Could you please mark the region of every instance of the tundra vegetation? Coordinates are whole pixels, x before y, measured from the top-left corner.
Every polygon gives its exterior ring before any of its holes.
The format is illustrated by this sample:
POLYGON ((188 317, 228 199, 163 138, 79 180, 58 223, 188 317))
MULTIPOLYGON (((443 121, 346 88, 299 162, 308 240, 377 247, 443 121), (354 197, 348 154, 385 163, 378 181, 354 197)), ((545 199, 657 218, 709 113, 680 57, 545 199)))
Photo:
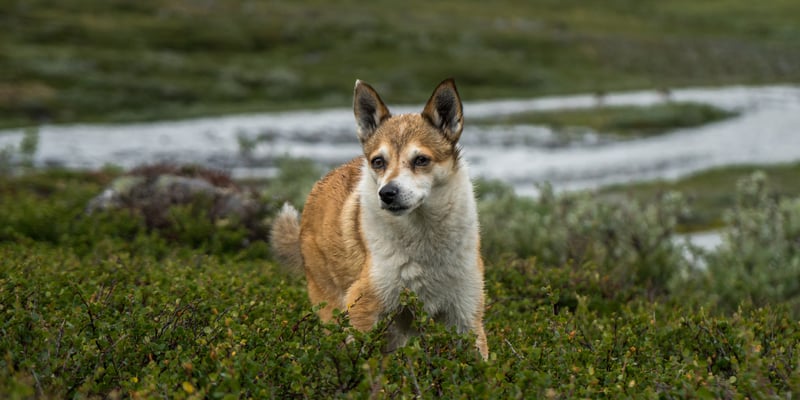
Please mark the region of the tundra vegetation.
MULTIPOLYGON (((382 354, 386 323, 366 334, 351 330, 342 314, 338 324, 322 325, 307 299, 303 278, 287 274, 273 262, 264 234, 276 209, 287 199, 298 207, 321 171, 304 160, 281 160, 281 174, 265 182, 230 182, 221 174, 182 167, 169 173, 257 194, 260 205, 243 214, 218 212, 218 190, 179 200, 164 195, 147 204, 124 191, 112 207, 87 207, 98 195, 131 175, 114 168, 84 172, 33 168, 38 136, 30 129, 18 148, 0 148, 0 398, 372 398, 443 397, 452 398, 790 398, 800 392, 800 180, 800 164, 766 167, 754 174, 748 166, 710 171, 673 182, 651 182, 584 193, 557 194, 544 185, 538 198, 521 198, 500 181, 477 182, 486 270, 487 306, 485 324, 491 350, 490 361, 481 362, 469 339, 431 321, 411 292, 403 295, 422 334, 396 353, 382 354), (715 250, 696 248, 675 234, 706 228, 720 228, 723 243, 715 250)), ((400 103, 427 97, 430 84, 454 75, 464 98, 530 97, 544 94, 607 91, 685 86, 798 81, 800 1, 776 0, 760 8, 745 0, 645 2, 641 1, 427 2, 303 2, 31 0, 4 3, 0 41, 0 127, 25 126, 46 122, 125 121, 282 109, 348 105, 354 77, 377 83, 377 90, 400 103)), ((582 126, 633 136, 656 133, 666 126, 691 125, 726 117, 725 113, 696 105, 673 104, 647 110, 603 109, 572 113, 513 116, 519 120, 480 123, 543 123, 556 127, 582 126)))
POLYGON ((422 334, 396 353, 383 354, 385 323, 368 333, 353 332, 342 314, 338 324, 321 325, 307 299, 303 278, 288 274, 272 261, 263 231, 277 207, 291 195, 296 202, 320 174, 310 163, 291 159, 276 179, 255 186, 265 206, 247 222, 209 212, 208 198, 164 205, 167 211, 130 203, 86 214, 87 203, 122 174, 113 168, 94 172, 43 170, 0 177, 0 391, 7 398, 52 397, 154 397, 187 398, 276 397, 284 398, 445 396, 463 398, 533 397, 562 398, 607 396, 683 398, 786 397, 800 391, 798 366, 800 299, 800 201, 777 191, 767 173, 744 174, 734 189, 735 199, 722 214, 725 225, 722 245, 715 252, 691 247, 674 238, 683 218, 692 213, 691 195, 669 190, 643 200, 591 194, 555 194, 545 186, 537 199, 517 197, 504 183, 478 181, 488 300, 485 322, 492 353, 488 362, 482 362, 469 339, 431 321, 411 292, 402 299, 415 311, 415 324, 422 334), (157 209, 160 218, 147 217, 157 209))

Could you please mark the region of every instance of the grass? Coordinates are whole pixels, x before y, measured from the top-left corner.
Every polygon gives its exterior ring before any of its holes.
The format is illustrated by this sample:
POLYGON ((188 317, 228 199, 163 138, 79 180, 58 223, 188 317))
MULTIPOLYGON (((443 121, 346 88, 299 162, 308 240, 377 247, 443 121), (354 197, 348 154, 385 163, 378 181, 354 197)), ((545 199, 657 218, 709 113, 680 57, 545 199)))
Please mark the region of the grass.
POLYGON ((604 106, 587 109, 529 112, 504 115, 499 117, 473 120, 470 122, 485 125, 516 125, 523 124, 546 125, 556 130, 585 129, 600 133, 623 137, 637 137, 655 135, 679 128, 694 127, 732 117, 736 114, 712 106, 694 103, 666 103, 647 107, 619 106, 604 106))
POLYGON ((35 0, 9 3, 0 17, 4 30, 0 43, 0 126, 8 127, 49 122, 145 120, 282 109, 349 105, 353 81, 358 78, 372 82, 392 103, 420 102, 443 77, 455 77, 464 98, 473 100, 506 97, 528 97, 552 93, 601 92, 622 89, 799 81, 800 55, 795 51, 800 35, 794 16, 800 14, 800 5, 791 0, 777 0, 756 10, 744 0, 645 2, 618 0, 607 2, 553 1, 479 3, 414 1, 399 9, 392 2, 339 2, 335 5, 315 0, 299 2, 246 2, 234 0, 195 3, 180 1, 59 1, 35 0))
MULTIPOLYGON (((85 397, 178 398, 328 398, 333 397, 570 398, 581 397, 748 398, 785 397, 800 391, 798 299, 794 285, 780 291, 771 277, 797 283, 798 250, 791 242, 800 232, 800 202, 783 202, 774 212, 762 177, 736 188, 741 200, 734 206, 743 235, 754 222, 775 228, 740 237, 743 245, 709 260, 710 274, 684 268, 681 248, 668 239, 682 206, 678 195, 614 206, 585 195, 556 196, 547 191, 538 200, 517 198, 502 184, 487 182, 478 191, 486 261, 487 308, 485 322, 491 350, 490 361, 481 363, 469 337, 460 336, 431 320, 411 293, 401 299, 415 312, 415 325, 422 334, 396 353, 382 354, 386 325, 382 323, 369 333, 352 332, 344 315, 336 325, 321 325, 307 299, 304 280, 287 274, 272 262, 263 237, 246 240, 236 221, 209 221, 201 203, 168 209, 171 227, 151 228, 134 208, 84 215, 85 203, 120 174, 112 170, 84 173, 53 170, 0 178, 0 381, 0 393, 8 399, 85 397), (747 269, 729 269, 739 261, 747 269)), ((301 164, 288 161, 281 176, 267 186, 265 196, 272 198, 283 189, 294 196, 301 164)), ((792 176, 788 169, 776 181, 792 176)))
POLYGON ((712 169, 694 174, 687 177, 672 181, 661 180, 605 187, 598 191, 598 197, 615 201, 622 199, 629 201, 650 202, 668 192, 677 191, 685 195, 692 211, 680 219, 680 230, 688 232, 720 228, 724 226, 723 212, 736 204, 737 181, 757 170, 764 171, 770 178, 769 191, 775 198, 790 198, 800 196, 800 183, 796 177, 800 175, 800 163, 765 166, 751 166, 743 165, 712 169))

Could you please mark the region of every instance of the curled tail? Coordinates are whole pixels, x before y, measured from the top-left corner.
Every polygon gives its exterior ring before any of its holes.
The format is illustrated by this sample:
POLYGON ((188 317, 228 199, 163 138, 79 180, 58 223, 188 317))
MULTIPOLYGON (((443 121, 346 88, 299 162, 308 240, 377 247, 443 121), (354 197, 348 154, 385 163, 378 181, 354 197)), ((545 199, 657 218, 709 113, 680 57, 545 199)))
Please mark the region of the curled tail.
POLYGON ((297 273, 302 273, 304 269, 300 243, 300 231, 299 214, 297 210, 287 202, 276 217, 272 225, 270 237, 271 247, 278 260, 281 264, 292 272, 297 273))

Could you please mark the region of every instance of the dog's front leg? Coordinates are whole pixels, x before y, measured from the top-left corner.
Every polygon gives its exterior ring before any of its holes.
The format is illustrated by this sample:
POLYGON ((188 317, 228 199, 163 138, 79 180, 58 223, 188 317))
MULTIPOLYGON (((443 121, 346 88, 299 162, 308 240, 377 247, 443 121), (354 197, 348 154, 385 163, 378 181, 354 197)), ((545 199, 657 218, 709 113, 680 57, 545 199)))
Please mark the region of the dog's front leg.
POLYGON ((418 335, 418 331, 413 326, 415 315, 408 307, 402 307, 401 309, 394 313, 388 326, 387 344, 384 349, 385 354, 393 352, 399 348, 405 346, 409 338, 418 335))
POLYGON ((441 312, 435 315, 434 319, 442 322, 454 328, 460 334, 471 332, 476 335, 475 347, 478 351, 484 360, 488 360, 488 347, 487 340, 482 320, 483 296, 481 296, 480 307, 475 311, 466 315, 455 311, 451 309, 447 312, 441 312))
POLYGON ((475 345, 477 349, 481 355, 484 360, 488 360, 489 353, 487 340, 484 328, 482 322, 477 321, 475 327, 473 328, 476 335, 476 341, 475 345))
POLYGON ((347 309, 351 325, 358 330, 364 332, 369 331, 376 323, 380 314, 384 309, 371 283, 367 274, 362 274, 360 278, 354 282, 352 286, 348 290, 346 298, 347 309))

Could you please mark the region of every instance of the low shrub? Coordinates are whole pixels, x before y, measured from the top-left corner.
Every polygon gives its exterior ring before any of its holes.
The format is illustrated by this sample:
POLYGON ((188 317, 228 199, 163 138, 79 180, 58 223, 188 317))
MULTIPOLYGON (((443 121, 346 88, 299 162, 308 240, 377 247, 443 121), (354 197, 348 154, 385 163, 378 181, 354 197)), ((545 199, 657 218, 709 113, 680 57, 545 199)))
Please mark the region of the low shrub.
POLYGON ((189 249, 201 253, 241 257, 263 258, 268 256, 266 232, 269 222, 264 210, 252 213, 253 219, 243 220, 234 217, 224 218, 213 215, 209 197, 198 196, 177 204, 149 202, 143 205, 127 202, 121 206, 87 213, 87 205, 92 204, 92 199, 119 176, 119 172, 111 171, 86 174, 61 171, 48 171, 17 177, 0 178, 0 194, 4 201, 0 202, 0 241, 32 242, 44 242, 72 248, 80 254, 88 253, 96 246, 107 243, 124 249, 156 255, 166 255, 177 242, 189 249))
POLYGON ((740 302, 744 301, 755 306, 761 306, 778 303, 786 303, 796 315, 800 315, 800 198, 776 198, 767 189, 767 177, 762 173, 757 172, 739 182, 734 208, 725 213, 726 228, 722 236, 723 241, 719 250, 706 254, 707 272, 701 276, 701 289, 713 294, 713 299, 723 308, 729 311, 735 309, 740 302))
POLYGON ((303 279, 286 275, 270 261, 266 246, 259 240, 242 247, 240 226, 210 223, 188 205, 172 209, 176 230, 149 230, 141 216, 122 209, 85 216, 85 203, 117 176, 117 172, 79 173, 52 171, 0 179, 0 393, 6 398, 126 397, 137 398, 328 398, 332 397, 569 398, 581 397, 740 398, 789 397, 800 390, 798 303, 792 284, 796 280, 798 201, 774 198, 763 190, 764 176, 758 175, 741 184, 736 207, 728 212, 729 229, 719 252, 703 254, 706 270, 691 267, 672 238, 676 216, 685 208, 680 196, 671 194, 652 204, 597 202, 588 195, 557 195, 545 187, 539 199, 516 198, 505 185, 487 182, 478 186, 486 257, 486 323, 491 359, 481 362, 471 335, 460 335, 431 319, 410 292, 402 298, 421 334, 395 353, 384 354, 386 320, 369 333, 355 332, 341 313, 334 324, 321 324, 308 300, 303 279))
POLYGON ((113 246, 101 246, 81 257, 67 248, 39 242, 25 248, 9 242, 0 244, 0 332, 0 391, 8 398, 45 397, 224 398, 241 397, 316 398, 341 397, 538 397, 557 398, 590 397, 750 397, 787 395, 800 389, 797 354, 800 337, 797 324, 780 305, 720 316, 671 304, 654 303, 641 298, 619 302, 616 311, 597 310, 592 306, 593 286, 603 284, 593 271, 494 265, 487 271, 489 303, 486 319, 491 354, 489 362, 480 361, 471 337, 458 335, 425 316, 418 301, 409 294, 404 300, 422 334, 396 353, 383 354, 385 322, 369 333, 353 332, 340 314, 340 324, 322 325, 308 302, 302 282, 282 275, 270 263, 234 260, 175 251, 162 258, 132 253, 113 246), (573 281, 576 301, 572 308, 556 307, 566 290, 553 285, 573 281))
POLYGON ((505 255, 524 258, 535 257, 541 265, 560 266, 568 264, 581 265, 588 262, 598 266, 600 270, 622 287, 640 289, 650 297, 665 294, 689 268, 682 245, 672 240, 680 215, 686 212, 686 204, 679 193, 666 193, 655 202, 646 204, 635 201, 596 201, 589 193, 556 195, 549 185, 541 186, 538 199, 515 196, 510 188, 495 183, 478 191, 483 251, 488 260, 496 261, 505 255))

